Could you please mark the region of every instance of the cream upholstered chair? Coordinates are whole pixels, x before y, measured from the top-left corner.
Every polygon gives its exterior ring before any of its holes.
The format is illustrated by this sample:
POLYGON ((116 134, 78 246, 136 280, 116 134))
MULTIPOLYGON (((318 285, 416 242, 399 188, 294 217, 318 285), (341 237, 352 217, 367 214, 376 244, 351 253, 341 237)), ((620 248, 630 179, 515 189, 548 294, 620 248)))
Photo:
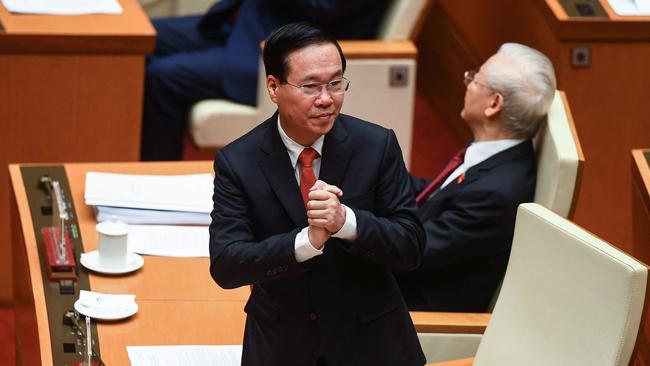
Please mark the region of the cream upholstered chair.
MULTIPOLYGON (((575 130, 566 95, 561 91, 556 91, 554 99, 548 113, 547 122, 540 130, 534 140, 538 161, 536 189, 534 201, 550 209, 557 214, 565 218, 571 219, 577 196, 584 159, 575 130)), ((428 362, 440 361, 475 355, 483 332, 490 318, 489 313, 481 314, 453 313, 413 312, 411 314, 427 357, 428 362)))
POLYGON ((535 139, 535 145, 538 161, 536 189, 534 201, 550 209, 564 218, 572 218, 578 193, 584 160, 584 156, 576 133, 573 120, 565 93, 561 91, 556 91, 555 96, 548 113, 547 124, 540 130, 535 139))
POLYGON ((561 366, 565 365, 614 366, 628 365, 637 339, 646 297, 648 268, 637 260, 542 206, 534 203, 526 203, 519 206, 511 255, 501 291, 490 322, 482 338, 474 361, 436 363, 431 365, 473 365, 477 366, 544 365, 561 366))
MULTIPOLYGON (((383 126, 394 130, 402 149, 405 161, 409 166, 411 147, 417 49, 411 41, 419 29, 419 22, 432 0, 393 0, 380 27, 378 41, 342 41, 341 45, 347 60, 346 77, 352 81, 341 112, 377 123, 383 126)), ((266 89, 266 79, 263 65, 260 60, 256 107, 238 104, 228 100, 206 100, 198 103, 191 109, 189 131, 196 145, 205 149, 216 149, 224 146, 245 133, 269 117, 275 110, 275 106, 269 99, 266 89)))

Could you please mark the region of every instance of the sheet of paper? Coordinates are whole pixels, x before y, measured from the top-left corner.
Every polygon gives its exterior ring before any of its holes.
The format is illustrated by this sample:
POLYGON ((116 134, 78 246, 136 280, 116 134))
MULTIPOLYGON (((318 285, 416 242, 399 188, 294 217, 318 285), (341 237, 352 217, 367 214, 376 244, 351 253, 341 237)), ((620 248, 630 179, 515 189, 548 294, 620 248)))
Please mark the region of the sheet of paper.
POLYGON ((128 250, 137 253, 147 255, 175 257, 209 257, 209 232, 207 226, 180 226, 158 225, 130 225, 128 237, 128 250))
POLYGON ((608 0, 609 4, 617 15, 624 16, 641 16, 650 15, 650 0, 608 0))
POLYGON ((210 213, 212 209, 213 177, 209 174, 172 175, 168 176, 154 175, 119 174, 94 172, 87 172, 86 177, 85 194, 85 204, 92 205, 177 211, 198 212, 210 213))
POLYGON ((12 13, 39 14, 70 15, 93 14, 118 14, 122 12, 122 8, 117 0, 2 0, 4 6, 12 13))
POLYGON ((193 366, 197 365, 208 366, 241 366, 242 345, 200 346, 196 345, 194 346, 127 346, 127 350, 131 366, 193 366))

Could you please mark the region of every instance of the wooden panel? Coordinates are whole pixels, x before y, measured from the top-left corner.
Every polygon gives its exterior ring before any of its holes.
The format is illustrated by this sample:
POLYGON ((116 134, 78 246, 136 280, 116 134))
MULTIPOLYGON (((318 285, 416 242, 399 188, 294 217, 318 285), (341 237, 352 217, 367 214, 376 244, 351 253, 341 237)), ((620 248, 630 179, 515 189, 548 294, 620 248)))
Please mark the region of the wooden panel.
MULTIPOLYGON (((417 85, 418 89, 441 118, 459 145, 465 145, 471 138, 471 132, 459 116, 463 106, 465 88, 462 76, 465 71, 475 69, 480 63, 479 58, 471 48, 467 47, 467 43, 457 28, 450 20, 438 1, 436 1, 423 25, 417 45, 420 52, 418 58, 417 85)), ((426 172, 427 176, 432 172, 426 172)))
POLYGON ((1 137, 0 156, 8 162, 63 161, 69 160, 84 161, 94 160, 105 161, 114 156, 113 160, 137 159, 139 155, 141 104, 130 102, 140 100, 143 91, 144 61, 140 56, 71 56, 0 55, 0 69, 2 73, 0 80, 0 121, 4 121, 1 137))
POLYGON ((97 14, 72 16, 13 14, 8 12, 0 2, 0 53, 95 53, 127 53, 144 54, 150 52, 155 45, 155 31, 137 0, 120 0, 124 12, 118 15, 112 14, 97 14))
POLYGON ((16 225, 12 227, 13 239, 23 239, 13 243, 19 250, 15 253, 14 262, 18 269, 16 277, 16 285, 21 288, 17 293, 16 301, 14 305, 15 315, 15 327, 17 335, 21 337, 21 343, 16 344, 16 353, 20 355, 19 359, 26 365, 52 365, 50 334, 44 295, 41 268, 33 228, 33 224, 19 166, 12 164, 9 168, 14 197, 10 199, 14 201, 15 215, 12 221, 16 225))
MULTIPOLYGON (((0 134, 0 167, 5 167, 0 170, 0 196, 5 203, 10 199, 6 166, 10 163, 73 161, 114 161, 139 159, 144 65, 143 56, 26 55, 0 55, 0 120, 3 128, 0 134)), ((0 209, 0 300, 11 300, 11 277, 9 229, 9 205, 3 205, 0 209)))
MULTIPOLYGON (((459 31, 461 35, 466 41, 469 48, 478 56, 481 63, 494 53, 503 42, 519 42, 528 44, 535 43, 535 47, 546 54, 550 59, 554 60, 556 43, 547 41, 554 39, 555 35, 549 28, 545 19, 533 1, 494 0, 490 1, 472 0, 457 1, 451 0, 439 0, 440 7, 445 13, 449 20, 459 31)), ((421 47, 419 52, 425 52, 421 47)))
POLYGON ((650 57, 650 44, 620 42, 566 43, 562 42, 560 60, 556 65, 558 79, 562 80, 571 108, 586 160, 583 172, 581 189, 574 218, 575 222, 627 252, 632 254, 632 177, 630 148, 650 145, 650 126, 648 119, 650 104, 638 96, 649 93, 650 75, 645 71, 650 57), (592 54, 591 66, 585 69, 573 68, 569 65, 571 46, 590 46, 592 54))

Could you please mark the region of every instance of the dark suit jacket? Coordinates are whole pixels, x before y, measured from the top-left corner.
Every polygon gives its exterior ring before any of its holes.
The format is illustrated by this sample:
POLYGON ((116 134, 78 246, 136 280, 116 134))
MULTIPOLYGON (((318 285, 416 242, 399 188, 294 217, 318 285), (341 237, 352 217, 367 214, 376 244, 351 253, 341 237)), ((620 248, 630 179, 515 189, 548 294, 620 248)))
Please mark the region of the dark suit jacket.
MULTIPOLYGON (((497 154, 469 169, 461 183, 455 180, 434 195, 419 208, 418 212, 426 232, 426 246, 422 264, 416 271, 395 273, 410 310, 482 312, 486 310, 492 297, 504 274, 509 256, 513 234, 517 207, 520 203, 533 201, 536 177, 535 157, 531 141, 526 141, 497 154)), ((417 193, 425 188, 429 181, 412 178, 417 193)))
POLYGON ((243 365, 313 365, 322 345, 329 363, 335 365, 422 365, 425 361, 411 320, 390 268, 411 269, 419 265, 424 239, 422 228, 416 216, 412 189, 394 132, 349 116, 340 115, 324 141, 320 179, 340 187, 344 193, 341 201, 356 213, 358 239, 352 242, 332 238, 326 243, 323 254, 302 263, 296 262, 294 247, 296 234, 307 225, 306 213, 287 151, 277 131, 277 114, 244 136, 218 152, 215 161, 215 186, 210 239, 211 275, 223 289, 253 284, 251 296, 245 308, 247 319, 244 340, 243 365))
POLYGON ((297 21, 310 21, 327 29, 338 39, 371 39, 376 37, 378 27, 388 4, 388 0, 256 0, 221 0, 211 7, 199 24, 199 29, 213 36, 228 37, 225 45, 224 58, 220 64, 223 69, 223 88, 231 99, 251 105, 255 104, 260 41, 264 40, 273 30, 285 24, 297 21), (232 24, 227 20, 236 14, 236 21, 232 24))

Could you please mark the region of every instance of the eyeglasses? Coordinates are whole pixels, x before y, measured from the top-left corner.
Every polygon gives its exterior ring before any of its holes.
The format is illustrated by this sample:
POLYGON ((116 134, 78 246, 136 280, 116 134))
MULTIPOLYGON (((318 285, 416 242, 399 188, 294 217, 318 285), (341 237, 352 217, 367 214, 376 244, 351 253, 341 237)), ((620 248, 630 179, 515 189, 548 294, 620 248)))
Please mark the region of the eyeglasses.
POLYGON ((327 83, 311 83, 300 85, 295 85, 285 81, 285 83, 300 90, 304 95, 313 97, 320 95, 323 87, 332 95, 340 95, 345 93, 349 88, 350 81, 344 77, 333 80, 327 83))
POLYGON ((490 89, 494 91, 498 91, 495 88, 487 84, 477 81, 476 78, 477 71, 473 70, 469 70, 471 71, 465 71, 464 76, 464 83, 467 88, 472 82, 473 82, 486 88, 490 89))

